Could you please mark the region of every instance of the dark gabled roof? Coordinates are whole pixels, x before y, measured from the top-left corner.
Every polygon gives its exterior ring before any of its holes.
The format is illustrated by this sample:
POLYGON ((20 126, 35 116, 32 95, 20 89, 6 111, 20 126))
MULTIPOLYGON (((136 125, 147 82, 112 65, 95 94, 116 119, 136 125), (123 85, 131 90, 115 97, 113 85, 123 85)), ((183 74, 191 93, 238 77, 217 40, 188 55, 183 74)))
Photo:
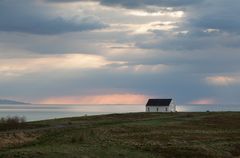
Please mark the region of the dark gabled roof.
POLYGON ((149 99, 146 105, 147 106, 169 106, 172 100, 173 99, 149 99))

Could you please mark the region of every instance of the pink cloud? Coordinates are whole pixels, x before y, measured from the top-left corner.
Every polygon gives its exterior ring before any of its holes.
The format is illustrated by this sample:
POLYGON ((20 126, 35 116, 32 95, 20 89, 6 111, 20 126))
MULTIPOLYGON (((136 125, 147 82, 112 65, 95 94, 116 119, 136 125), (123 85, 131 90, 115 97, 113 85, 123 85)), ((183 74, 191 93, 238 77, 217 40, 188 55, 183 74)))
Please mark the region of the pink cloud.
POLYGON ((203 99, 202 99, 191 101, 190 104, 216 104, 217 102, 215 99, 207 98, 203 99))
POLYGON ((104 95, 86 96, 72 96, 54 97, 45 99, 40 101, 39 103, 44 104, 145 104, 147 100, 149 97, 144 95, 138 94, 132 94, 127 93, 123 94, 112 94, 104 95))
POLYGON ((236 77, 228 76, 212 76, 210 77, 206 77, 207 84, 208 83, 212 85, 221 86, 226 86, 234 84, 238 82, 237 78, 236 77))

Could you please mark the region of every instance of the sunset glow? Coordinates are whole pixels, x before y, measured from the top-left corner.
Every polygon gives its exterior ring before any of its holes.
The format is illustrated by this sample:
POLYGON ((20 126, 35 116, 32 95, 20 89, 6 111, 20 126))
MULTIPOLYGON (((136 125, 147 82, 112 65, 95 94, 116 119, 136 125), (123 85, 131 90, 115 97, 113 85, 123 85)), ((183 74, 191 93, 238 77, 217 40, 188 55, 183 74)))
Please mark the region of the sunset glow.
POLYGON ((207 104, 205 105, 213 104, 217 104, 218 102, 214 99, 199 99, 201 100, 196 100, 189 103, 191 104, 195 104, 204 105, 207 104))
POLYGON ((148 98, 148 96, 146 96, 138 94, 109 94, 111 95, 106 95, 88 96, 66 96, 55 98, 50 98, 39 102, 42 104, 145 104, 148 98))
POLYGON ((238 80, 236 78, 228 76, 214 76, 210 77, 207 77, 206 79, 208 83, 213 85, 220 86, 226 86, 231 85, 238 82, 238 80))

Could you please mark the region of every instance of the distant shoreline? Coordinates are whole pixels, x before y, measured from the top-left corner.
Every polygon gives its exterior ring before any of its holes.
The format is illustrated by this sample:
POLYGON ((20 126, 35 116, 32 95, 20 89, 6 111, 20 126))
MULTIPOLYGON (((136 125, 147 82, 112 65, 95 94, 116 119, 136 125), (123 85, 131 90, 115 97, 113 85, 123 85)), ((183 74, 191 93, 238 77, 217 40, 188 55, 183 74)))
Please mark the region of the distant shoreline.
POLYGON ((5 104, 10 105, 30 105, 31 103, 20 102, 18 101, 4 99, 0 99, 0 105, 5 105, 3 104, 7 105, 5 104))

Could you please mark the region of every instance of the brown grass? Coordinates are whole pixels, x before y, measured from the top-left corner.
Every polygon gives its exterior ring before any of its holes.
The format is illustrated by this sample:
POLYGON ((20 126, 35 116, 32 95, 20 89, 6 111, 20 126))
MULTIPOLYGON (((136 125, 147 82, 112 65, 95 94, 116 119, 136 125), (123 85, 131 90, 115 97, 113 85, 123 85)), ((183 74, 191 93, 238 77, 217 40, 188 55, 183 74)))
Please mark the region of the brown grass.
POLYGON ((37 133, 28 132, 20 131, 14 131, 16 132, 12 132, 2 133, 0 135, 0 149, 8 147, 10 147, 22 145, 37 139, 40 135, 37 133))

